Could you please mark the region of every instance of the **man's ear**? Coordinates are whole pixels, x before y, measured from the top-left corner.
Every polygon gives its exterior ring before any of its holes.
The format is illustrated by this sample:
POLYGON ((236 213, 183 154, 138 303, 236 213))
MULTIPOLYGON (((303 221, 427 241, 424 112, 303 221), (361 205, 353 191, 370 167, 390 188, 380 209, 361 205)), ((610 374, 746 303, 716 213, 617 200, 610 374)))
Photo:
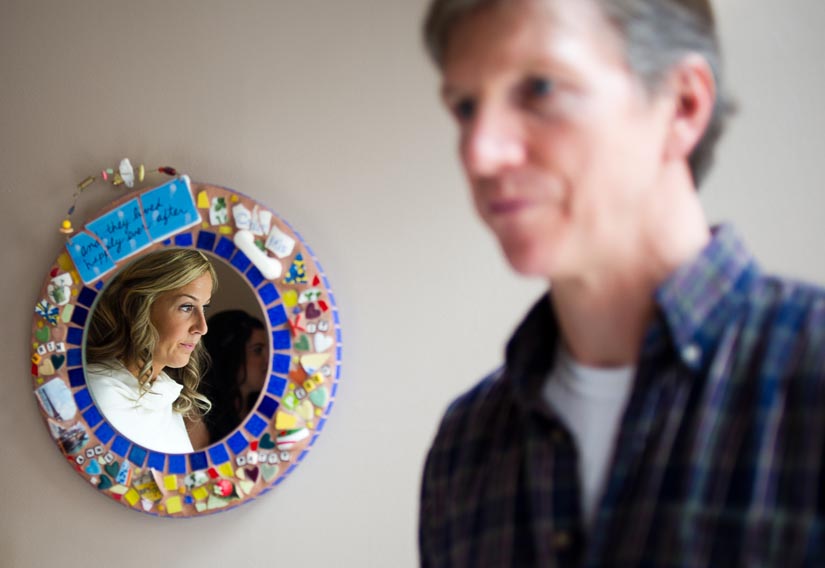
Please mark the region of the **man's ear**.
POLYGON ((687 159, 704 134, 712 117, 716 96, 716 84, 712 70, 706 60, 696 53, 685 57, 672 68, 667 79, 667 90, 674 98, 674 111, 666 147, 667 157, 673 159, 687 159))

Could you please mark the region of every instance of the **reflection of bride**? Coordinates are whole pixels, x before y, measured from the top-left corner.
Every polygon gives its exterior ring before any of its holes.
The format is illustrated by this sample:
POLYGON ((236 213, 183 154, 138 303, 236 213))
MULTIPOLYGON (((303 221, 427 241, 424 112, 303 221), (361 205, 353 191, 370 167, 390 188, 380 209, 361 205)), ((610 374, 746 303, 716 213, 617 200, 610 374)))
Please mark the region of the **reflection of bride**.
POLYGON ((200 417, 211 407, 209 400, 197 391, 201 375, 209 359, 200 342, 207 329, 205 313, 217 281, 214 269, 204 253, 189 249, 165 249, 145 255, 127 267, 111 281, 102 294, 91 318, 86 346, 86 379, 94 400, 107 420, 130 440, 149 449, 169 453, 186 453, 206 443, 206 432, 200 417))

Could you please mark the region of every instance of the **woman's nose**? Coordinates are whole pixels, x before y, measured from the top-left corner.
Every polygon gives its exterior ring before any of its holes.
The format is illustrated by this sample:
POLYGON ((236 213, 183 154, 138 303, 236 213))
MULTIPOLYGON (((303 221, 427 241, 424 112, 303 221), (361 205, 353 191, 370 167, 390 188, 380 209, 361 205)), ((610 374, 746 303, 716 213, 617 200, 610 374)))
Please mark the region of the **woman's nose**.
POLYGON ((201 310, 197 310, 197 316, 192 331, 199 334, 203 335, 207 333, 208 329, 205 313, 201 310))

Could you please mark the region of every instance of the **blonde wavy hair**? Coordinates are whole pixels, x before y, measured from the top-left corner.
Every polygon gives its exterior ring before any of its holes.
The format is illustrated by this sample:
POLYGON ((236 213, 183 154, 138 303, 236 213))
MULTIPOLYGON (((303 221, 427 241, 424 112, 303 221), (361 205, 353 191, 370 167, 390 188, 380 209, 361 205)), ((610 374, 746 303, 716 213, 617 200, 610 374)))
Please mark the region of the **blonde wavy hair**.
MULTIPOLYGON (((85 354, 88 363, 102 363, 116 359, 127 365, 135 365, 139 368, 138 380, 144 395, 149 390, 151 377, 164 369, 153 369, 153 353, 160 336, 150 319, 150 309, 160 294, 184 287, 206 273, 211 275, 214 294, 218 284, 216 272, 206 255, 199 251, 191 249, 171 248, 148 253, 126 267, 112 279, 101 295, 95 307, 88 327, 85 354)), ((173 405, 174 410, 188 418, 197 418, 210 410, 211 402, 197 390, 202 376, 209 365, 209 354, 199 341, 185 366, 178 369, 166 369, 166 373, 184 387, 173 405)))

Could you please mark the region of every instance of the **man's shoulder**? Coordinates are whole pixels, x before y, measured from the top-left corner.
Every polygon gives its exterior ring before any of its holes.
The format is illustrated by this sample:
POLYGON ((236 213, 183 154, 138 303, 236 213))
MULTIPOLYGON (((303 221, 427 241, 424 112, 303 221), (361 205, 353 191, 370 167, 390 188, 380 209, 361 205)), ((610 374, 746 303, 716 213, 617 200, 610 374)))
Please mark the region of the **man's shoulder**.
POLYGON ((753 285, 747 299, 748 308, 752 312, 759 313, 772 319, 775 325, 782 327, 789 327, 797 331, 805 329, 811 332, 825 333, 824 322, 821 318, 825 316, 825 288, 819 285, 791 278, 768 274, 760 277, 753 285))
POLYGON ((772 368, 782 368, 788 377, 822 380, 825 361, 825 288, 815 284, 781 276, 767 274, 760 277, 751 286, 744 303, 746 307, 739 317, 731 318, 726 325, 729 330, 731 325, 740 330, 739 352, 772 368))
POLYGON ((496 417, 503 413, 508 415, 513 403, 513 396, 506 375, 506 369, 502 367, 491 373, 452 401, 445 412, 439 428, 434 446, 447 447, 457 444, 464 444, 467 440, 482 438, 490 434, 490 426, 497 422, 496 417))

